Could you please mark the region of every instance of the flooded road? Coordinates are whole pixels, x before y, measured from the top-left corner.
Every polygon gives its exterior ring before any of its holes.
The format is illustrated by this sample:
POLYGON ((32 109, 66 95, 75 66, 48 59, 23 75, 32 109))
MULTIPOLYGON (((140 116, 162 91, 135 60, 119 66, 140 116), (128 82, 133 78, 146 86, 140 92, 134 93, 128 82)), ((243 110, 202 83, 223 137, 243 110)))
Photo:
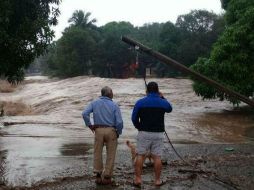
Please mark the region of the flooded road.
MULTIPOLYGON (((89 129, 85 128, 81 115, 81 112, 88 103, 100 95, 100 89, 106 85, 112 87, 114 94, 114 99, 120 106, 124 122, 124 127, 123 134, 120 139, 119 149, 123 150, 127 149, 124 142, 128 139, 134 142, 137 132, 133 126, 130 119, 133 106, 137 100, 145 95, 144 83, 142 79, 113 79, 78 77, 62 80, 58 80, 48 79, 44 77, 28 77, 23 85, 19 87, 13 93, 0 93, 0 102, 21 102, 28 106, 30 110, 27 114, 23 114, 16 116, 5 116, 0 118, 0 156, 1 154, 0 164, 4 169, 2 173, 3 178, 6 184, 10 186, 23 186, 28 187, 40 183, 46 183, 60 178, 71 177, 83 177, 91 175, 92 169, 91 159, 92 155, 93 135, 89 129)), ((192 82, 187 79, 148 79, 148 81, 154 81, 158 82, 160 90, 164 95, 173 105, 173 112, 165 116, 166 129, 173 143, 178 144, 209 143, 239 143, 254 142, 254 114, 253 110, 243 105, 241 108, 235 109, 228 103, 215 100, 205 101, 195 95, 191 86, 192 82)))

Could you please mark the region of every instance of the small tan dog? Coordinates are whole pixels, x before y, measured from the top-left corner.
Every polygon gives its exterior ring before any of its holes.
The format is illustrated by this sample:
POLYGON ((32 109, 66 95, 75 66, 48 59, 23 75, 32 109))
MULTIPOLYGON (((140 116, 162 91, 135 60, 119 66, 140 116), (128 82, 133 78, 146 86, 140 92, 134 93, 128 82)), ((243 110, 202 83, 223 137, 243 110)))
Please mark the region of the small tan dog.
MULTIPOLYGON (((135 161, 137 154, 136 150, 136 146, 128 140, 127 139, 126 144, 130 149, 131 153, 131 156, 133 164, 135 163, 135 161)), ((153 165, 152 157, 151 153, 147 153, 145 156, 144 165, 146 168, 146 166, 150 166, 153 165), (149 161, 149 163, 147 163, 145 162, 146 160, 147 158, 149 161)))

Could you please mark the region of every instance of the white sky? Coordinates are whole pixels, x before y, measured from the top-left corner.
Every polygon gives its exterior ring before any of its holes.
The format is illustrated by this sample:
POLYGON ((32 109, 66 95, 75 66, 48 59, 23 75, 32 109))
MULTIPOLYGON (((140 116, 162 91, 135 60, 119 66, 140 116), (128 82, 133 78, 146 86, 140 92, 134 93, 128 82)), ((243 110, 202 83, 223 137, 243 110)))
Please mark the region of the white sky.
POLYGON ((53 28, 55 31, 56 39, 60 38, 65 27, 69 26, 68 20, 72 15, 75 10, 82 10, 86 12, 91 12, 91 18, 96 18, 97 20, 96 26, 100 26, 104 25, 107 23, 113 21, 128 21, 135 26, 141 26, 145 23, 160 22, 158 23, 170 21, 174 23, 179 15, 188 13, 194 9, 205 9, 209 11, 213 11, 214 13, 218 14, 222 12, 220 0, 62 0, 60 7, 61 14, 58 18, 59 22, 57 26, 53 28))

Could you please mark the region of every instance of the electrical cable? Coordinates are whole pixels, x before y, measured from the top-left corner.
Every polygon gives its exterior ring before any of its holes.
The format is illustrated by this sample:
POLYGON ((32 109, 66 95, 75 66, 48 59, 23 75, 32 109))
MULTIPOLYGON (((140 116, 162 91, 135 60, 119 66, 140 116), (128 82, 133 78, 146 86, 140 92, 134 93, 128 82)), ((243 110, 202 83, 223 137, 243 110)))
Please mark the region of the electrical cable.
MULTIPOLYGON (((176 155, 185 163, 190 166, 194 168, 194 169, 198 169, 202 172, 208 175, 210 175, 210 173, 204 170, 203 169, 192 164, 183 159, 181 155, 177 152, 172 143, 166 131, 164 133, 168 141, 168 142, 171 146, 176 155)), ((234 184, 226 182, 218 177, 214 174, 214 178, 218 181, 234 189, 238 190, 239 188, 234 184)))

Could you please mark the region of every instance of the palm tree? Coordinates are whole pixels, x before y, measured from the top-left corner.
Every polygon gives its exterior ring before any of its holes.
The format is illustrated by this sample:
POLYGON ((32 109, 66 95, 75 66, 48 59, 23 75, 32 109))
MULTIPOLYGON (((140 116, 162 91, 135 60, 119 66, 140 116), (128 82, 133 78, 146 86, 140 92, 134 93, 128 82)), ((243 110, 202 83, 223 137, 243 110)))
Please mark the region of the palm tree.
POLYGON ((70 25, 79 26, 85 28, 93 28, 95 27, 94 23, 98 22, 97 21, 96 19, 91 19, 90 21, 89 16, 90 18, 91 14, 90 12, 85 13, 85 11, 80 10, 76 10, 72 15, 72 17, 67 21, 72 24, 70 25))

